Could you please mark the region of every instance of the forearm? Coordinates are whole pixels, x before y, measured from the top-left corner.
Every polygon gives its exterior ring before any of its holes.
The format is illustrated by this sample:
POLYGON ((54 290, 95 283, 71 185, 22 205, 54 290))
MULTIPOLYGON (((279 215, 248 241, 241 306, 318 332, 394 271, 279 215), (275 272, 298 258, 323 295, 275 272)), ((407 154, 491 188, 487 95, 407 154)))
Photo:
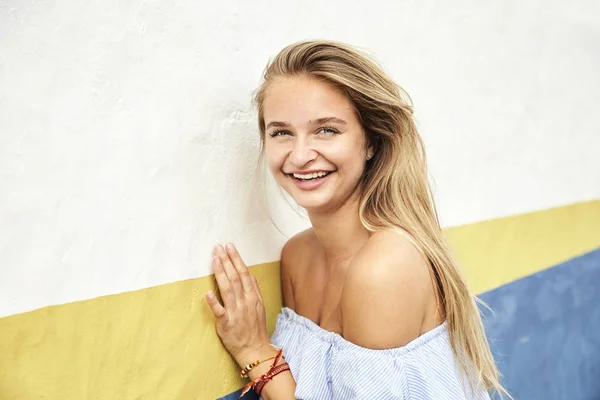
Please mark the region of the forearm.
MULTIPOLYGON (((273 377, 263 388, 260 395, 265 400, 290 400, 295 399, 294 394, 296 385, 291 372, 288 370, 280 373, 273 377)), ((239 356, 236 361, 242 368, 256 360, 276 356, 277 350, 271 344, 260 349, 249 352, 239 356)), ((251 369, 248 375, 251 381, 267 373, 274 360, 268 360, 251 369)), ((282 360, 277 364, 279 365, 286 361, 282 360)))

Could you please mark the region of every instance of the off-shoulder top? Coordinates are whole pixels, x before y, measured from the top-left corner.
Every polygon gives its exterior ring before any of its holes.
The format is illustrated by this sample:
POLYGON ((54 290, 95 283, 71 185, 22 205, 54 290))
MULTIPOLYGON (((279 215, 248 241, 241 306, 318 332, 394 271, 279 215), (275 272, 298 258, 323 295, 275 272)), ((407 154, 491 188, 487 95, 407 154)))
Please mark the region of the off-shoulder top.
POLYGON ((325 330, 309 319, 298 314, 289 308, 283 307, 277 318, 276 328, 271 338, 272 344, 283 348, 284 355, 296 384, 295 398, 304 400, 351 399, 367 400, 372 399, 382 400, 391 399, 414 400, 490 400, 488 393, 484 389, 472 391, 465 375, 459 367, 451 346, 446 322, 401 347, 381 350, 364 348, 346 340, 339 334, 325 330))

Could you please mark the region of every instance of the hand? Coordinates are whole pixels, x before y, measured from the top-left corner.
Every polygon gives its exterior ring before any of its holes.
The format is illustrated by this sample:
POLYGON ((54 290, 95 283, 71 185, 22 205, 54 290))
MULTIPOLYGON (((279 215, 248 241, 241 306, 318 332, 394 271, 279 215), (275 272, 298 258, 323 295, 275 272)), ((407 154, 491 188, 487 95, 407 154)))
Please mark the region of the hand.
POLYGON ((234 246, 229 242, 225 248, 219 244, 213 251, 213 267, 217 283, 224 305, 220 304, 212 291, 207 292, 206 298, 212 312, 216 318, 216 327, 217 333, 227 350, 239 363, 244 359, 246 354, 254 353, 269 345, 270 341, 266 330, 266 316, 264 304, 256 278, 251 275, 234 246))

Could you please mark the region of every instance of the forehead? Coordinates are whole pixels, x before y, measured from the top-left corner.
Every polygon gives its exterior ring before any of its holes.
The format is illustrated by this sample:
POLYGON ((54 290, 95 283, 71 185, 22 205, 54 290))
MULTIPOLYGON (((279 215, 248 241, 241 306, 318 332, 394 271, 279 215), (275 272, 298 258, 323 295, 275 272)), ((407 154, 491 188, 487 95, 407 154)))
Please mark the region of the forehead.
POLYGON ((278 79, 270 84, 267 90, 263 108, 265 124, 274 121, 287 121, 293 125, 309 123, 307 121, 325 117, 338 117, 350 122, 358 123, 352 102, 339 90, 331 85, 313 78, 303 77, 288 77, 278 79))

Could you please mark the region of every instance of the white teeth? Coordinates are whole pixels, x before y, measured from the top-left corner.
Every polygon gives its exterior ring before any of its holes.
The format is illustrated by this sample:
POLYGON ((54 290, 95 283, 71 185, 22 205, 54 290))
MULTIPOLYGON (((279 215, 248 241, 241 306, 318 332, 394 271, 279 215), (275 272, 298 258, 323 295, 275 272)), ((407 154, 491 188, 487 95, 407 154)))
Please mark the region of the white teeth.
POLYGON ((329 172, 321 171, 319 172, 318 172, 307 174, 298 174, 294 173, 293 176, 298 179, 307 180, 325 176, 325 175, 329 174, 329 172))

